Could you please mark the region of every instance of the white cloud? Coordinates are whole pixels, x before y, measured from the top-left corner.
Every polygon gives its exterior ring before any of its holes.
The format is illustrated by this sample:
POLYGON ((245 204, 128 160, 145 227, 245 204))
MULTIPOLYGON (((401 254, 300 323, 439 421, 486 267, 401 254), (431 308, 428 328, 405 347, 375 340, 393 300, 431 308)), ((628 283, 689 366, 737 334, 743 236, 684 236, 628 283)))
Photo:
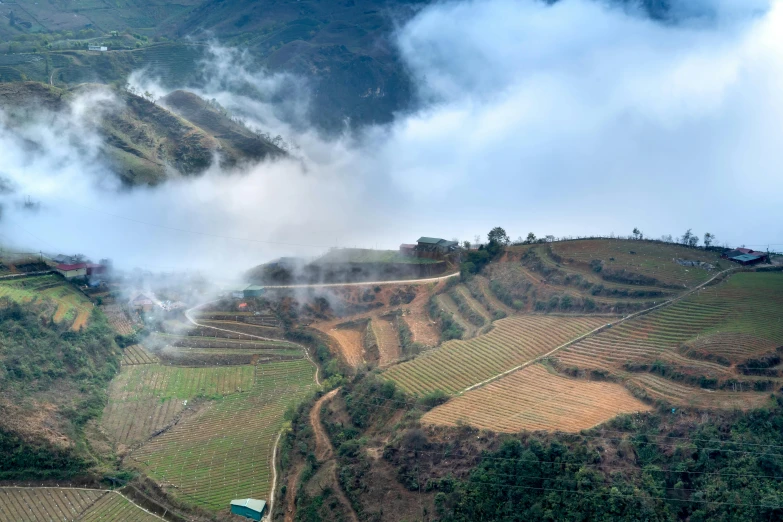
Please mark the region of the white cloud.
MULTIPOLYGON (((179 178, 154 189, 117 190, 97 160, 97 136, 91 131, 92 105, 83 103, 50 125, 48 120, 12 132, 0 124, 1 175, 12 179, 20 191, 6 199, 30 194, 44 203, 41 211, 31 215, 7 205, 0 234, 46 250, 81 251, 95 257, 110 256, 123 266, 194 268, 234 272, 279 255, 316 255, 326 245, 392 247, 422 235, 468 238, 501 224, 512 235, 627 233, 636 225, 648 235, 679 234, 687 228, 717 234, 721 242, 753 244, 783 241, 779 208, 783 193, 781 134, 783 129, 783 6, 780 1, 675 3, 673 20, 655 23, 638 13, 587 0, 564 0, 551 6, 534 0, 483 0, 431 4, 398 31, 401 54, 419 88, 421 107, 383 127, 366 128, 357 134, 324 138, 303 126, 307 88, 294 77, 253 71, 243 55, 217 48, 197 93, 214 99, 255 126, 283 136, 298 146, 293 159, 262 163, 232 174, 213 169, 200 178, 179 178), (30 154, 30 140, 46 144, 46 154, 30 154), (108 214, 188 231, 196 234, 154 227, 108 214)), ((155 80, 139 73, 131 79, 141 88, 155 90, 155 80)))

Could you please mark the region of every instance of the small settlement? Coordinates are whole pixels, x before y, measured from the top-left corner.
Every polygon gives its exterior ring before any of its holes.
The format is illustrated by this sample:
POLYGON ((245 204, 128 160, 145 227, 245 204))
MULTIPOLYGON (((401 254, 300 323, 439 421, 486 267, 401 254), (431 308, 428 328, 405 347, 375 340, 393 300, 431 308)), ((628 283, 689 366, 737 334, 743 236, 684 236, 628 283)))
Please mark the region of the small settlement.
POLYGON ((446 255, 459 249, 459 244, 455 241, 451 241, 440 238, 430 237, 420 237, 415 244, 401 244, 399 248, 400 253, 406 256, 424 258, 439 259, 446 255))
POLYGON ((744 266, 754 265, 765 262, 769 263, 769 256, 767 253, 745 248, 735 248, 737 249, 730 250, 724 253, 721 257, 744 266))

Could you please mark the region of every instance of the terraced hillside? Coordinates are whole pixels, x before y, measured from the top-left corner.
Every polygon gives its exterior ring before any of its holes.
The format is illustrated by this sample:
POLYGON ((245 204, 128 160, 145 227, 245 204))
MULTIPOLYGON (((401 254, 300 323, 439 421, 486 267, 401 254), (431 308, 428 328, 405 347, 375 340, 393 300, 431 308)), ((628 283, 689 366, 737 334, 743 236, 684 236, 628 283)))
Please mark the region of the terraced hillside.
POLYGON ((250 389, 218 400, 199 413, 184 420, 131 453, 129 462, 155 479, 173 496, 211 510, 222 510, 232 498, 269 498, 272 474, 271 467, 272 448, 283 423, 283 415, 288 406, 298 403, 314 386, 314 367, 308 360, 274 362, 257 366, 255 383, 250 389))
POLYGON ((569 341, 589 332, 606 323, 606 317, 525 315, 512 317, 496 321, 492 330, 488 333, 467 341, 457 340, 447 342, 437 349, 425 353, 415 359, 392 367, 384 373, 385 378, 396 381, 406 392, 424 394, 436 390, 455 393, 534 359, 569 341))
POLYGON ((123 521, 132 522, 157 522, 165 519, 146 511, 117 492, 104 490, 73 488, 45 487, 0 487, 0 520, 11 522, 35 522, 50 521, 73 522, 123 521))
MULTIPOLYGON (((646 386, 639 376, 649 372, 704 388, 766 391, 774 386, 780 376, 777 370, 772 369, 779 361, 783 338, 783 274, 779 272, 753 272, 735 274, 722 283, 707 287, 677 303, 627 322, 569 347, 556 355, 556 362, 562 369, 600 371, 624 376, 649 391, 654 398, 667 398, 666 390, 646 386)), ((688 398, 672 396, 672 402, 681 403, 688 398)))
POLYGON ((30 302, 49 302, 53 304, 51 319, 58 324, 69 324, 72 330, 78 330, 86 325, 94 308, 89 299, 68 283, 61 276, 51 274, 16 279, 0 280, 0 298, 6 297, 14 301, 25 303, 30 302))
POLYGON ((650 406, 633 397, 629 391, 620 384, 608 382, 594 382, 566 378, 548 370, 542 364, 534 364, 491 383, 450 400, 445 404, 427 412, 422 418, 422 422, 440 425, 455 426, 462 423, 484 429, 512 433, 524 430, 533 431, 539 430, 575 432, 592 427, 622 413, 631 413, 651 410, 650 406))
MULTIPOLYGON (((490 280, 483 284, 505 308, 521 311, 576 313, 613 313, 624 314, 641 310, 676 296, 709 279, 721 269, 729 268, 730 264, 725 260, 721 261, 717 253, 659 242, 611 239, 596 239, 559 242, 510 247, 503 258, 487 267, 483 275, 490 280), (684 266, 678 260, 705 264, 697 266, 684 266)), ((482 288, 474 282, 472 292, 480 297, 482 288)))

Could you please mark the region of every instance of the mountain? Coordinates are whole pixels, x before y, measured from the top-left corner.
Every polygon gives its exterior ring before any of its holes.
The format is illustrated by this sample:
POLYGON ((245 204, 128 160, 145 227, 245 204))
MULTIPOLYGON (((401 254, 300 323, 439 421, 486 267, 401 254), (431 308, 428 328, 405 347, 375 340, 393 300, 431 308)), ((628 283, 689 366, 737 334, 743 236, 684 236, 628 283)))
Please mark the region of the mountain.
MULTIPOLYGON (((128 185, 159 183, 171 175, 172 170, 184 175, 194 175, 204 172, 213 162, 216 155, 223 166, 231 167, 246 161, 257 161, 267 157, 283 156, 285 152, 275 144, 232 119, 225 110, 220 110, 194 94, 183 91, 173 92, 159 103, 125 90, 115 89, 110 91, 116 101, 101 105, 98 132, 103 141, 102 153, 113 171, 128 185)), ((24 125, 32 114, 42 108, 55 112, 64 111, 73 100, 99 92, 108 92, 105 86, 91 84, 81 85, 72 89, 63 89, 35 82, 0 83, 0 106, 16 116, 10 120, 18 125, 24 125)))

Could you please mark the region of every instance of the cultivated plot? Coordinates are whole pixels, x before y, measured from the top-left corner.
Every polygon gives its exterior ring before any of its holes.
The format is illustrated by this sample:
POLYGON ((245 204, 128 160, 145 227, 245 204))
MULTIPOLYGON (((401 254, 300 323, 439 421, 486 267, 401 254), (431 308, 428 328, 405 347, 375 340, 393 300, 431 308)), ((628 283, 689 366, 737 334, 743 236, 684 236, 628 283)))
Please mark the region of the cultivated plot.
POLYGON ((144 510, 116 492, 103 490, 72 488, 46 487, 34 488, 0 487, 0 520, 10 522, 77 522, 117 521, 130 522, 157 522, 163 519, 144 510))
POLYGON ((219 400, 195 416, 188 418, 131 453, 133 463, 168 489, 172 495, 210 510, 224 509, 232 498, 269 498, 272 477, 271 464, 272 450, 283 423, 283 414, 289 406, 297 403, 314 389, 314 367, 308 360, 297 360, 258 365, 255 384, 250 391, 232 395, 219 400))
POLYGON ((453 426, 463 423, 483 429, 511 433, 525 430, 532 431, 539 430, 573 432, 592 427, 622 413, 630 413, 650 410, 650 407, 632 396, 630 392, 620 384, 572 379, 556 375, 540 364, 534 364, 491 383, 454 398, 426 413, 421 420, 426 423, 453 426))
POLYGON ((504 372, 544 354, 565 343, 591 331, 607 322, 606 317, 523 315, 495 321, 494 328, 488 333, 467 341, 451 341, 413 360, 392 367, 384 373, 385 378, 396 381, 406 392, 424 394, 436 390, 454 393, 504 372))
POLYGON ((206 398, 218 398, 224 395, 250 390, 253 386, 255 378, 255 367, 251 365, 226 367, 188 368, 165 366, 158 364, 126 365, 111 383, 108 402, 101 421, 103 427, 117 443, 127 446, 143 441, 157 431, 169 425, 186 406, 185 401, 199 397, 206 398))

